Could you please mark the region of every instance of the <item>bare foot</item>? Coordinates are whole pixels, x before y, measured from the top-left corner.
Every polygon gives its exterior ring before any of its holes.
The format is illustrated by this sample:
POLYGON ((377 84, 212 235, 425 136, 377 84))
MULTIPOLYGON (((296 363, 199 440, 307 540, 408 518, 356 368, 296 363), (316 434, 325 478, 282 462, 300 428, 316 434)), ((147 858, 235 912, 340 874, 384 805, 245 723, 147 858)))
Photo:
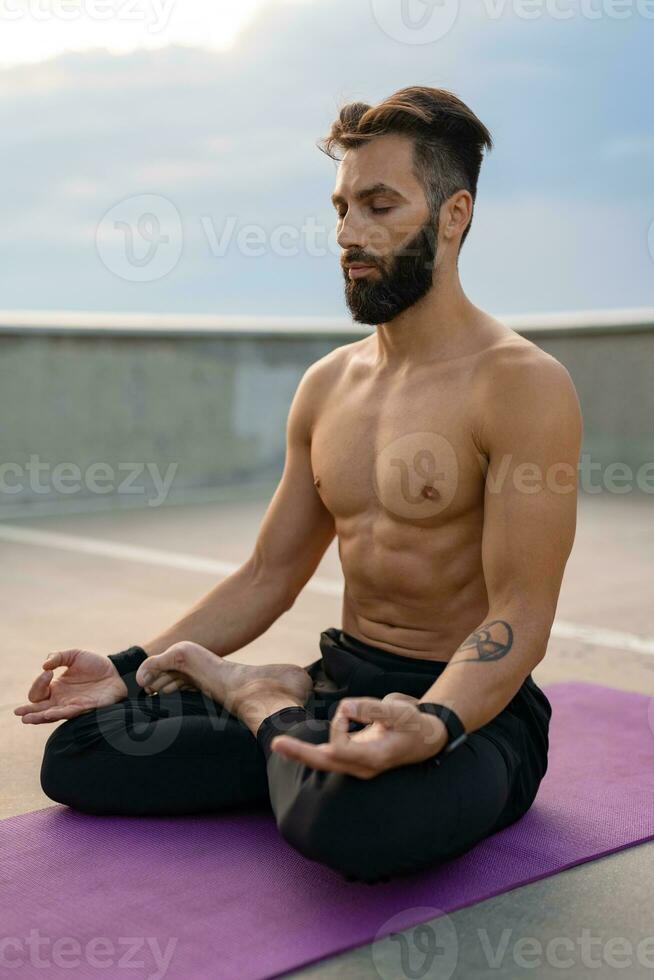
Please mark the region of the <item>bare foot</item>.
POLYGON ((271 695, 282 699, 289 704, 305 704, 313 688, 313 681, 305 669, 294 664, 248 665, 228 661, 198 644, 184 641, 174 644, 161 654, 149 657, 138 668, 136 679, 139 684, 146 685, 155 680, 160 673, 173 670, 187 676, 194 685, 214 700, 221 703, 232 713, 238 714, 245 698, 271 695))

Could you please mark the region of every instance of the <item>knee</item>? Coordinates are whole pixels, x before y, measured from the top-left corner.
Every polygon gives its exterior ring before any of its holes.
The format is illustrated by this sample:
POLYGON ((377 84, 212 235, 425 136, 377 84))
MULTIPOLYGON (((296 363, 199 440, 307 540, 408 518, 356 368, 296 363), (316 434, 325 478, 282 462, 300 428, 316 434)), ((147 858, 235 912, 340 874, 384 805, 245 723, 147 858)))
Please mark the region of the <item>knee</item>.
POLYGON ((98 769, 97 747, 103 739, 97 723, 95 710, 77 716, 62 723, 52 732, 46 742, 40 768, 40 784, 44 794, 54 801, 87 812, 98 813, 97 802, 91 788, 101 782, 102 776, 98 769))
POLYGON ((347 774, 331 772, 315 772, 277 822, 282 837, 304 856, 339 872, 349 880, 361 880, 369 883, 384 880, 401 870, 401 857, 396 851, 391 830, 384 826, 383 811, 375 810, 379 805, 378 787, 372 788, 373 780, 363 780, 347 774))
POLYGON ((72 760, 77 754, 74 736, 74 732, 77 727, 78 717, 66 721, 59 725, 50 735, 45 744, 40 771, 40 784, 45 795, 56 802, 68 804, 72 787, 72 760))

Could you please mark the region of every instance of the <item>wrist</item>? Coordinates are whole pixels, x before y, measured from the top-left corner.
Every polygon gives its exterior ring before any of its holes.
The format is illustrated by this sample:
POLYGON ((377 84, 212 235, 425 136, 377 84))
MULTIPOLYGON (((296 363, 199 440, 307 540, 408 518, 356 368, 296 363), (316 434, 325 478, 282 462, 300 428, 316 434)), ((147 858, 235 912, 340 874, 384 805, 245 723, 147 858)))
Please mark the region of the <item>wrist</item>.
POLYGON ((145 693, 143 689, 136 681, 136 673, 141 663, 147 658, 147 654, 142 647, 135 645, 117 653, 109 655, 109 659, 113 664, 117 671, 126 689, 126 694, 123 696, 136 697, 145 693))
POLYGON ((467 735, 464 725, 454 709, 439 702, 426 700, 418 703, 417 708, 422 713, 439 720, 446 731, 445 738, 439 749, 438 754, 448 755, 466 741, 467 735))
POLYGON ((426 758, 430 758, 440 753, 447 743, 449 736, 448 730, 441 718, 432 714, 421 712, 421 732, 423 742, 427 751, 426 758))

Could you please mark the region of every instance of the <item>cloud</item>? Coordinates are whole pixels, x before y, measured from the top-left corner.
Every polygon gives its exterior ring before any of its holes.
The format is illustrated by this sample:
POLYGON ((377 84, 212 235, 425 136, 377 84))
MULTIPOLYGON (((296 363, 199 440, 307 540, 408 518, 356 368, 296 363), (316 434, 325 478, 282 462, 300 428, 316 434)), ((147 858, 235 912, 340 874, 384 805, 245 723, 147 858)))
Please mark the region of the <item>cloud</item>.
POLYGON ((476 222, 464 250, 467 288, 499 310, 595 305, 596 301, 634 306, 648 301, 652 269, 637 257, 649 195, 651 164, 644 109, 647 44, 628 24, 534 23, 483 22, 463 11, 447 38, 423 46, 398 43, 379 27, 368 3, 353 4, 347 0, 268 1, 228 51, 179 45, 118 55, 96 49, 0 72, 0 123, 3 135, 1 255, 5 284, 3 306, 265 313, 345 313, 337 256, 325 248, 334 217, 329 200, 336 167, 314 144, 326 132, 342 100, 375 101, 409 83, 452 88, 474 108, 495 134, 496 148, 483 166, 476 222), (184 237, 180 262, 162 279, 146 283, 126 282, 105 266, 96 253, 95 233, 102 216, 119 201, 141 195, 160 195, 181 213, 184 237), (284 255, 269 244, 283 225, 302 230, 311 220, 324 230, 321 255, 301 238, 295 254, 284 255), (268 246, 257 258, 238 244, 248 225, 258 226, 268 246), (622 237, 622 259, 606 264, 607 235, 598 224, 598 215, 622 237), (219 237, 232 228, 227 247, 218 255, 207 229, 219 237), (556 254, 565 256, 565 273, 556 275, 556 254), (588 271, 603 268, 601 283, 588 271))

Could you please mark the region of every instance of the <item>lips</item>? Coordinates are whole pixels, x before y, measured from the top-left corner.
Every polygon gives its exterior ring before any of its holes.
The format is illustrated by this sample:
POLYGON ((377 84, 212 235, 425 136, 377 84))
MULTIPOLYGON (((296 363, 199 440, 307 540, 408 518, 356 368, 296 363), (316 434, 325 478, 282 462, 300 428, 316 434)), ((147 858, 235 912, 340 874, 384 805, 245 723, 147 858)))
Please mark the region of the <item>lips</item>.
POLYGON ((361 264, 362 263, 356 263, 349 265, 348 269, 350 278, 358 278, 367 274, 375 268, 374 266, 361 264))

